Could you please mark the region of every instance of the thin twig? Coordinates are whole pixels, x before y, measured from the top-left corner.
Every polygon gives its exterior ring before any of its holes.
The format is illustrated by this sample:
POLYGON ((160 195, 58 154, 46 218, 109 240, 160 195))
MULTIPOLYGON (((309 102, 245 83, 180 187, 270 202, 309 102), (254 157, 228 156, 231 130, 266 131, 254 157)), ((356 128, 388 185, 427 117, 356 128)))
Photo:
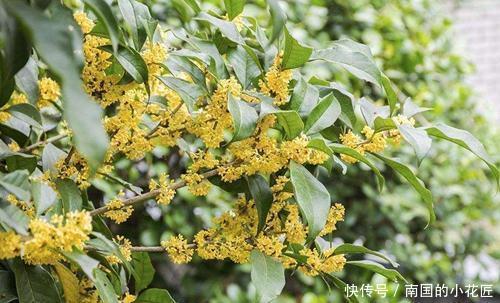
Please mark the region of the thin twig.
MULTIPOLYGON (((122 208, 143 202, 156 197, 160 192, 159 188, 140 195, 139 195, 123 201, 122 208)), ((105 213, 110 210, 107 206, 104 206, 91 211, 90 210, 90 215, 93 216, 99 215, 105 213)), ((173 190, 176 190, 182 187, 186 186, 186 181, 180 180, 170 185, 169 188, 173 190)), ((204 178, 208 178, 217 175, 217 169, 214 169, 201 174, 204 178)), ((115 210, 117 209, 112 209, 115 210)))
POLYGON ((52 137, 46 140, 42 141, 40 141, 24 148, 20 149, 19 152, 24 153, 24 152, 28 152, 37 148, 40 146, 43 146, 47 144, 52 143, 56 141, 60 140, 69 136, 70 135, 66 133, 64 134, 60 134, 52 137))

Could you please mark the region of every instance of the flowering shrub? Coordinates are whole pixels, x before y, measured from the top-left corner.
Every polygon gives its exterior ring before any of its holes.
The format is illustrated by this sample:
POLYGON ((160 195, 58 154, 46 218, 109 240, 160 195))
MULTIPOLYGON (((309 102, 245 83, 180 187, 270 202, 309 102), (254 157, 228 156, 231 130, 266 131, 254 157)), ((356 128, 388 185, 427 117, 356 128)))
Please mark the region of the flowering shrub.
POLYGON ((372 254, 398 267, 396 263, 378 252, 351 243, 335 246, 324 239, 336 231, 336 224, 345 218, 342 203, 332 202, 328 190, 317 178, 320 172, 361 162, 373 170, 381 191, 385 181, 377 166, 379 161, 394 169, 419 193, 428 210, 430 226, 435 220, 431 193, 406 164, 383 155, 385 149, 397 149, 400 144, 412 145, 419 162, 427 155, 433 138, 448 140, 470 150, 488 164, 498 181, 498 171, 479 142, 467 132, 445 125, 416 126, 415 116, 426 111, 395 91, 389 79, 375 64, 368 47, 347 39, 334 41, 330 48, 314 50, 296 40, 285 25, 286 15, 275 1, 267 1, 271 21, 266 32, 255 19, 243 16, 244 0, 225 0, 225 12, 203 12, 196 1, 185 1, 184 7, 195 15, 180 29, 171 30, 163 27, 151 17, 147 6, 134 0, 119 0, 114 8, 103 0, 84 0, 85 7, 72 10, 55 1, 29 5, 22 1, 0 1, 2 51, 0 87, 1 175, 2 207, 0 211, 0 257, 6 285, 15 280, 15 288, 6 290, 6 295, 21 302, 173 302, 167 290, 148 288, 154 273, 147 253, 167 253, 172 263, 188 263, 194 258, 251 263, 251 278, 262 302, 268 302, 278 296, 285 284, 285 269, 300 271, 309 276, 319 276, 342 291, 344 283, 332 273, 343 271, 346 265, 372 270, 393 280, 405 280, 396 270, 372 261, 347 261, 351 254, 372 254), (108 222, 123 223, 132 216, 136 205, 152 200, 161 205, 169 205, 179 189, 186 187, 193 196, 206 196, 213 185, 233 194, 234 208, 213 218, 213 225, 196 233, 192 240, 178 234, 152 247, 134 246, 129 239, 111 232, 108 222), (134 185, 115 174, 120 159, 140 162, 160 148, 176 149, 182 157, 183 174, 177 179, 165 174, 150 179, 149 185, 134 185), (385 93, 387 105, 376 104, 365 99, 357 100, 339 84, 316 78, 304 79, 299 69, 311 60, 337 65, 385 93), (122 185, 123 191, 109 201, 92 201, 100 177, 122 185))

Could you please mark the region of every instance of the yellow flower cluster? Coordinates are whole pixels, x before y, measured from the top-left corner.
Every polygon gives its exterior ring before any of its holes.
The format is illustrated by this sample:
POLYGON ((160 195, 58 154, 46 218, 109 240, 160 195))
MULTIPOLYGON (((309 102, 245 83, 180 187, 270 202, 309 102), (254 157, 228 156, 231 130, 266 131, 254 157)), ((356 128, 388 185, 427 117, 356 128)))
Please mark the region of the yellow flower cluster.
MULTIPOLYGON (((107 211, 104 215, 112 220, 116 223, 119 224, 125 222, 126 222, 133 212, 133 208, 132 206, 128 206, 124 207, 124 203, 120 197, 116 197, 108 202, 106 205, 107 209, 107 211)), ((120 192, 118 196, 122 196, 122 192, 121 194, 120 192)))
POLYGON ((6 111, 9 106, 19 104, 26 103, 28 102, 27 98, 25 94, 14 91, 10 99, 7 104, 3 105, 0 109, 0 123, 3 123, 10 119, 11 117, 10 113, 6 111))
POLYGON ((86 277, 85 277, 80 280, 79 281, 79 291, 80 297, 79 295, 80 301, 82 303, 96 303, 100 302, 99 300, 99 296, 92 281, 86 277))
POLYGON ((187 242, 181 234, 177 236, 172 236, 167 240, 161 242, 162 247, 164 247, 169 256, 173 263, 182 264, 190 262, 192 258, 194 251, 187 242))
MULTIPOLYGON (((131 261, 132 259, 131 254, 131 250, 132 246, 130 240, 124 237, 125 236, 118 235, 113 240, 119 247, 120 254, 121 254, 123 258, 127 261, 131 261)), ((107 257, 106 255, 106 260, 111 264, 120 264, 123 262, 122 261, 118 256, 114 255, 108 255, 107 257)))
POLYGON ((274 115, 268 115, 259 122, 255 135, 243 140, 231 143, 228 148, 228 150, 234 159, 230 159, 234 164, 222 166, 218 169, 218 173, 225 182, 231 182, 240 178, 244 175, 253 175, 259 172, 265 174, 274 173, 288 165, 290 160, 300 163, 320 164, 327 160, 328 156, 323 152, 307 147, 309 140, 305 135, 300 136, 290 140, 280 142, 275 138, 269 136, 267 132, 275 123, 276 119, 274 115))
POLYGON ((122 300, 121 299, 121 303, 132 303, 136 301, 137 297, 134 295, 132 295, 127 292, 124 296, 122 300))
POLYGON ((275 57, 273 64, 268 71, 265 76, 265 80, 259 80, 259 85, 261 92, 269 96, 274 96, 274 104, 278 106, 288 103, 289 99, 289 95, 288 86, 291 79, 293 75, 292 70, 281 70, 282 52, 275 57))
POLYGON ((30 235, 25 237, 18 235, 12 231, 4 232, 0 232, 0 259, 7 259, 19 256, 28 264, 54 264, 63 259, 63 256, 59 252, 69 252, 75 247, 83 250, 84 242, 89 239, 89 235, 92 230, 91 219, 90 215, 86 212, 72 212, 68 213, 64 216, 60 215, 53 215, 49 222, 40 218, 36 218, 30 221, 29 226, 30 235))
POLYGON ((63 179, 67 178, 71 179, 82 189, 87 189, 90 185, 88 180, 90 176, 90 168, 85 158, 75 151, 69 158, 63 158, 55 163, 56 172, 52 172, 49 179, 54 179, 59 178, 63 179))
POLYGON ((315 249, 311 249, 305 248, 300 251, 301 255, 308 257, 306 263, 300 265, 299 268, 304 274, 311 276, 315 276, 323 272, 328 273, 337 272, 342 270, 345 264, 346 260, 344 255, 333 255, 334 249, 326 249, 320 253, 315 249))
POLYGON ((216 89, 210 99, 209 103, 202 107, 200 111, 187 126, 187 130, 191 133, 197 136, 204 142, 206 147, 211 148, 218 148, 224 139, 224 131, 232 126, 232 118, 227 108, 228 94, 238 97, 241 95, 242 87, 233 76, 232 77, 228 79, 220 80, 216 89))
POLYGON ((157 182, 153 179, 151 179, 149 185, 149 189, 152 191, 158 189, 159 193, 156 198, 158 204, 164 205, 168 205, 174 197, 175 195, 175 189, 174 191, 171 187, 174 181, 169 179, 167 174, 163 173, 159 176, 159 181, 157 182))
POLYGON ((327 218, 327 221, 323 229, 320 233, 319 236, 323 236, 331 233, 336 230, 336 226, 337 222, 342 221, 343 221, 345 213, 345 209, 343 205, 339 203, 336 203, 335 205, 331 207, 327 218))
POLYGON ((49 106, 59 98, 60 94, 60 89, 58 83, 48 77, 44 77, 38 81, 40 96, 39 100, 37 102, 37 108, 41 108, 49 106))
MULTIPOLYGON (((332 272, 341 270, 345 263, 345 258, 341 255, 333 255, 333 249, 319 252, 315 249, 304 247, 299 254, 306 258, 307 262, 299 264, 294 258, 289 257, 289 244, 305 244, 307 236, 307 228, 302 222, 298 205, 287 200, 294 195, 285 191, 285 186, 289 179, 283 176, 276 177, 276 183, 272 188, 274 199, 262 231, 257 234, 258 215, 254 200, 246 200, 243 196, 239 198, 233 210, 225 212, 220 216, 213 219, 213 227, 199 232, 195 235, 194 240, 197 254, 204 259, 213 259, 222 260, 227 258, 237 263, 248 263, 251 250, 256 249, 267 255, 279 259, 288 269, 299 265, 299 269, 309 275, 316 275, 322 272, 332 272)), ((343 220, 344 212, 343 206, 337 203, 331 208, 326 225, 320 234, 323 235, 328 234, 335 230, 337 222, 343 220)), ((174 241, 176 247, 187 247, 187 242, 181 238, 174 241)))
MULTIPOLYGON (((340 135, 340 139, 343 144, 355 150, 362 155, 366 152, 370 152, 374 153, 383 151, 386 146, 386 139, 383 133, 380 132, 376 133, 369 126, 365 126, 362 131, 362 132, 366 139, 362 140, 359 136, 355 134, 350 130, 345 134, 340 135)), ((352 164, 357 162, 358 160, 345 154, 341 154, 341 159, 348 163, 352 164)))
POLYGON ((28 217, 33 218, 35 214, 35 209, 33 204, 29 202, 19 200, 16 196, 15 196, 11 194, 7 195, 6 200, 11 204, 21 209, 28 217))
POLYGON ((211 188, 211 183, 207 180, 200 174, 191 171, 186 174, 184 174, 180 177, 187 183, 188 189, 193 195, 198 196, 206 196, 209 192, 211 188))
POLYGON ((0 232, 0 259, 9 259, 14 258, 20 255, 21 247, 21 242, 22 238, 13 231, 6 232, 0 232))

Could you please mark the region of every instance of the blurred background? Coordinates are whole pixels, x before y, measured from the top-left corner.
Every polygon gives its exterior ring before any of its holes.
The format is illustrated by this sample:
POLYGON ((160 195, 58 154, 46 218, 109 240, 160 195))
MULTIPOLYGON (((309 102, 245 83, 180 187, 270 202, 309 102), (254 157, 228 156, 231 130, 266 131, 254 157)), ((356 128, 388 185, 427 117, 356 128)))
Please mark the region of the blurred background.
MULTIPOLYGON (((425 117, 470 131, 483 142, 498 165, 500 158, 500 21, 500 0, 454 1, 394 0, 295 0, 279 2, 288 14, 290 31, 299 40, 318 48, 327 48, 332 40, 347 37, 369 45, 379 65, 393 81, 400 91, 422 106, 434 108, 425 117)), ((428 157, 418 166, 411 147, 403 146, 392 154, 413 165, 417 173, 433 191, 437 218, 436 224, 424 230, 427 213, 418 195, 403 181, 389 170, 383 170, 388 184, 382 193, 377 192, 373 174, 364 166, 350 166, 344 176, 340 167, 323 177, 334 200, 346 206, 346 219, 339 227, 333 243, 358 243, 390 255, 402 265, 398 269, 409 282, 415 284, 426 283, 454 285, 492 285, 497 295, 500 291, 500 197, 487 167, 469 152, 445 142, 435 142, 428 157)), ((255 302, 255 292, 250 283, 249 266, 237 266, 229 262, 196 260, 187 265, 175 265, 164 254, 152 256, 157 272, 153 286, 167 288, 179 302, 255 302)), ((231 208, 232 199, 230 195, 214 187, 206 198, 195 198, 182 189, 173 203, 163 208, 153 203, 135 211, 132 219, 125 224, 113 226, 114 231, 127 236, 136 244, 154 245, 173 234, 182 234, 189 239, 200 229, 210 226, 211 218, 231 208)), ((121 177, 135 184, 146 186, 149 178, 165 171, 177 178, 182 172, 184 157, 178 150, 156 149, 153 156, 138 163, 123 160, 118 166, 121 177)), ((321 280, 289 272, 284 293, 276 302, 295 302, 310 303, 343 302, 340 292, 330 288, 321 280)), ((382 103, 380 92, 373 86, 352 78, 344 71, 331 66, 315 64, 307 68, 308 75, 338 81, 358 98, 364 96, 382 103)), ((164 22, 164 29, 176 27, 193 17, 193 13, 183 0, 145 0, 155 16, 164 22)), ((388 283, 390 297, 359 298, 363 302, 404 302, 404 287, 393 284, 376 274, 363 271, 348 270, 340 274, 343 279, 353 285, 388 283)), ((263 1, 248 1, 243 15, 254 17, 265 26, 269 20, 263 1)), ((114 197, 119 188, 98 179, 94 185, 107 193, 106 199, 114 197)), ((222 13, 223 0, 202 1, 204 6, 222 13)))

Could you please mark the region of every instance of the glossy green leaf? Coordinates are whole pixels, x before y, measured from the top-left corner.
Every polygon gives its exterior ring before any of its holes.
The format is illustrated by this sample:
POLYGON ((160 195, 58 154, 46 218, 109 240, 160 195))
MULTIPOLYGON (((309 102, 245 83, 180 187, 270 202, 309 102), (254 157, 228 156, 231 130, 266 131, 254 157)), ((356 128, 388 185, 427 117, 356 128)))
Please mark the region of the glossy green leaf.
POLYGON ((137 274, 137 278, 135 281, 135 292, 138 293, 150 285, 154 277, 155 271, 152 264, 148 253, 144 252, 136 252, 132 254, 132 266, 137 274))
POLYGON ((42 175, 42 174, 37 168, 32 175, 33 179, 31 182, 31 192, 33 199, 37 216, 43 213, 52 206, 53 206, 57 199, 57 194, 52 188, 52 187, 45 183, 36 179, 42 175))
POLYGON ((82 252, 75 249, 71 252, 63 252, 63 255, 69 260, 73 262, 86 274, 89 279, 93 281, 95 280, 94 273, 94 269, 96 269, 99 264, 98 260, 93 259, 82 252))
POLYGON ((410 125, 402 124, 403 125, 398 125, 398 129, 405 140, 411 145, 415 152, 417 156, 419 163, 420 163, 430 150, 432 142, 431 138, 430 138, 425 130, 419 128, 417 129, 410 125))
POLYGON ((0 225, 7 226, 12 229, 16 231, 18 234, 28 236, 28 226, 30 219, 24 212, 17 207, 13 205, 9 205, 4 208, 0 208, 0 225))
POLYGON ((146 290, 140 294, 134 302, 135 303, 175 303, 175 301, 171 296, 168 291, 164 289, 152 288, 146 290))
POLYGON ((55 183, 60 196, 62 200, 63 209, 65 213, 79 211, 82 209, 82 200, 81 193, 78 187, 73 180, 69 179, 58 179, 55 183))
POLYGON ((283 56, 281 66, 282 69, 291 69, 300 67, 304 65, 309 59, 312 53, 313 49, 309 47, 304 46, 291 36, 287 29, 285 27, 285 44, 283 56))
POLYGON ((10 266, 14 273, 16 282, 16 288, 18 293, 19 303, 51 302, 56 303, 63 301, 59 293, 54 280, 50 273, 47 270, 40 266, 32 266, 24 264, 19 257, 10 261, 10 266))
POLYGON ((57 263, 53 266, 57 274, 58 278, 63 290, 64 298, 64 302, 69 303, 80 303, 79 281, 75 274, 68 268, 64 265, 60 263, 57 263))
POLYGON ((399 281, 407 283, 407 280, 397 271, 392 269, 388 269, 381 265, 381 264, 371 261, 367 260, 364 260, 360 261, 347 261, 346 264, 363 268, 374 272, 382 275, 390 280, 395 281, 399 281))
POLYGON ((286 134, 289 139, 292 139, 298 136, 304 129, 304 124, 300 117, 296 111, 288 111, 282 110, 284 111, 278 111, 274 113, 277 118, 279 126, 280 124, 284 129, 286 134))
POLYGON ((184 102, 191 113, 195 111, 195 105, 199 97, 204 95, 205 93, 199 86, 184 80, 172 77, 158 77, 166 86, 178 93, 181 98, 184 102))
POLYGON ((438 124, 438 125, 431 127, 426 128, 427 133, 432 136, 446 140, 454 143, 466 149, 467 149, 473 153, 487 164, 495 178, 497 182, 497 187, 499 184, 499 171, 494 162, 489 156, 481 142, 475 138, 472 134, 464 130, 459 129, 443 124, 438 124))
POLYGON ((290 177, 294 190, 294 196, 307 223, 308 227, 308 242, 313 241, 323 228, 326 222, 331 203, 329 193, 322 183, 317 180, 305 167, 292 161, 289 166, 290 170, 290 177))
POLYGON ((63 151, 54 145, 50 143, 44 147, 44 148, 42 152, 42 164, 43 170, 44 172, 48 170, 54 170, 55 168, 55 164, 62 159, 66 157, 67 154, 63 151))
POLYGON ((118 51, 118 47, 120 39, 120 29, 116 17, 111 8, 105 0, 82 0, 93 12, 97 17, 99 21, 103 24, 106 31, 111 41, 112 46, 114 51, 118 51))
POLYGON ((329 146, 333 152, 341 154, 344 154, 353 158, 354 158, 370 167, 375 174, 377 179, 377 183, 380 192, 383 188, 385 182, 384 178, 376 166, 375 166, 364 156, 359 153, 355 150, 344 145, 335 143, 330 143, 329 146))
POLYGON ((234 130, 232 141, 236 141, 244 139, 250 136, 254 132, 258 118, 257 112, 253 107, 249 105, 244 101, 240 100, 233 96, 234 95, 228 94, 228 110, 231 114, 233 120, 234 130))
POLYGON ((267 0, 267 2, 271 16, 272 28, 272 34, 270 39, 267 44, 270 44, 276 40, 279 37, 285 26, 286 21, 287 17, 285 13, 280 6, 278 0, 267 0))
POLYGON ((252 58, 244 47, 238 45, 237 48, 231 51, 227 54, 227 58, 233 69, 237 78, 244 88, 246 88, 250 86, 253 80, 261 74, 261 72, 258 66, 252 58))
POLYGON ((32 105, 28 103, 18 104, 9 107, 7 110, 11 115, 24 122, 38 129, 42 129, 42 123, 41 116, 37 108, 32 105))
POLYGON ((246 0, 224 0, 224 4, 230 21, 231 20, 232 20, 243 12, 246 0))
POLYGON ((38 67, 36 61, 30 57, 26 64, 15 76, 15 81, 17 86, 21 92, 25 93, 28 99, 31 104, 36 104, 39 98, 38 75, 38 67))
POLYGON ((94 284, 103 303, 119 303, 118 298, 117 300, 117 295, 114 290, 112 284, 105 273, 97 267, 93 270, 94 279, 95 277, 94 284))
POLYGON ((393 169, 405 178, 414 188, 420 195, 424 201, 429 212, 428 225, 432 224, 435 220, 435 215, 433 207, 433 200, 431 192, 426 188, 424 183, 419 179, 415 175, 407 166, 397 161, 388 158, 378 154, 373 154, 378 158, 382 160, 393 169))
POLYGON ((340 115, 341 111, 341 108, 339 103, 332 92, 319 102, 310 113, 306 121, 304 128, 306 134, 312 134, 317 133, 330 126, 333 125, 340 115))
POLYGON ((15 279, 13 273, 9 271, 5 270, 0 270, 0 303, 9 303, 17 300, 17 293, 15 287, 15 279))
POLYGON ((0 186, 17 197, 18 198, 23 201, 30 201, 31 195, 29 189, 29 179, 28 181, 29 176, 28 171, 24 170, 19 171, 15 171, 7 174, 0 174, 0 186))
POLYGON ((301 77, 298 82, 294 88, 292 96, 290 102, 290 109, 298 111, 301 118, 307 117, 316 105, 318 101, 319 95, 318 89, 314 86, 309 84, 301 77))
MULTIPOLYGON (((115 57, 120 64, 127 73, 138 83, 147 83, 148 79, 148 69, 146 64, 144 60, 140 54, 132 48, 124 47, 120 46, 115 54, 115 57)), ((102 46, 101 49, 111 52, 112 50, 107 46, 102 46)))
POLYGON ((381 80, 381 73, 371 56, 370 49, 366 46, 348 39, 342 39, 334 42, 330 48, 314 51, 311 57, 311 60, 322 60, 338 64, 357 77, 361 79, 375 84, 380 86, 381 80))
POLYGON ((153 21, 149 12, 149 8, 144 4, 138 1, 134 0, 118 0, 118 6, 126 24, 128 25, 131 36, 134 43, 135 49, 139 51, 144 43, 148 34, 149 29, 147 25, 153 22, 155 28, 157 26, 153 21))
POLYGON ((335 254, 370 254, 376 256, 385 260, 390 263, 393 267, 397 267, 400 265, 391 259, 383 254, 382 253, 371 250, 363 246, 346 243, 344 243, 335 248, 334 253, 335 254))
POLYGON ((333 153, 330 147, 328 147, 328 146, 324 139, 320 138, 314 138, 310 140, 307 146, 323 152, 329 156, 331 156, 334 154, 333 153))
POLYGON ((374 127, 375 133, 376 133, 393 129, 395 129, 398 127, 392 118, 388 118, 376 117, 374 120, 374 127))
POLYGON ((282 291, 285 285, 284 269, 282 263, 273 258, 265 255, 259 251, 253 250, 251 253, 250 260, 252 268, 251 271, 251 277, 253 285, 255 286, 261 303, 269 302, 276 298, 282 291))
POLYGON ((223 35, 230 40, 238 44, 243 44, 244 40, 234 23, 217 18, 210 15, 202 12, 197 18, 197 19, 206 21, 218 28, 223 35))
POLYGON ((381 77, 381 81, 382 87, 383 87, 386 94, 390 109, 391 116, 394 113, 398 100, 397 94, 396 93, 389 78, 384 74, 382 72, 381 77))
POLYGON ((249 190, 256 206, 258 215, 258 222, 257 235, 265 225, 268 213, 271 207, 273 200, 273 195, 269 183, 263 176, 259 174, 255 174, 247 178, 249 190))

